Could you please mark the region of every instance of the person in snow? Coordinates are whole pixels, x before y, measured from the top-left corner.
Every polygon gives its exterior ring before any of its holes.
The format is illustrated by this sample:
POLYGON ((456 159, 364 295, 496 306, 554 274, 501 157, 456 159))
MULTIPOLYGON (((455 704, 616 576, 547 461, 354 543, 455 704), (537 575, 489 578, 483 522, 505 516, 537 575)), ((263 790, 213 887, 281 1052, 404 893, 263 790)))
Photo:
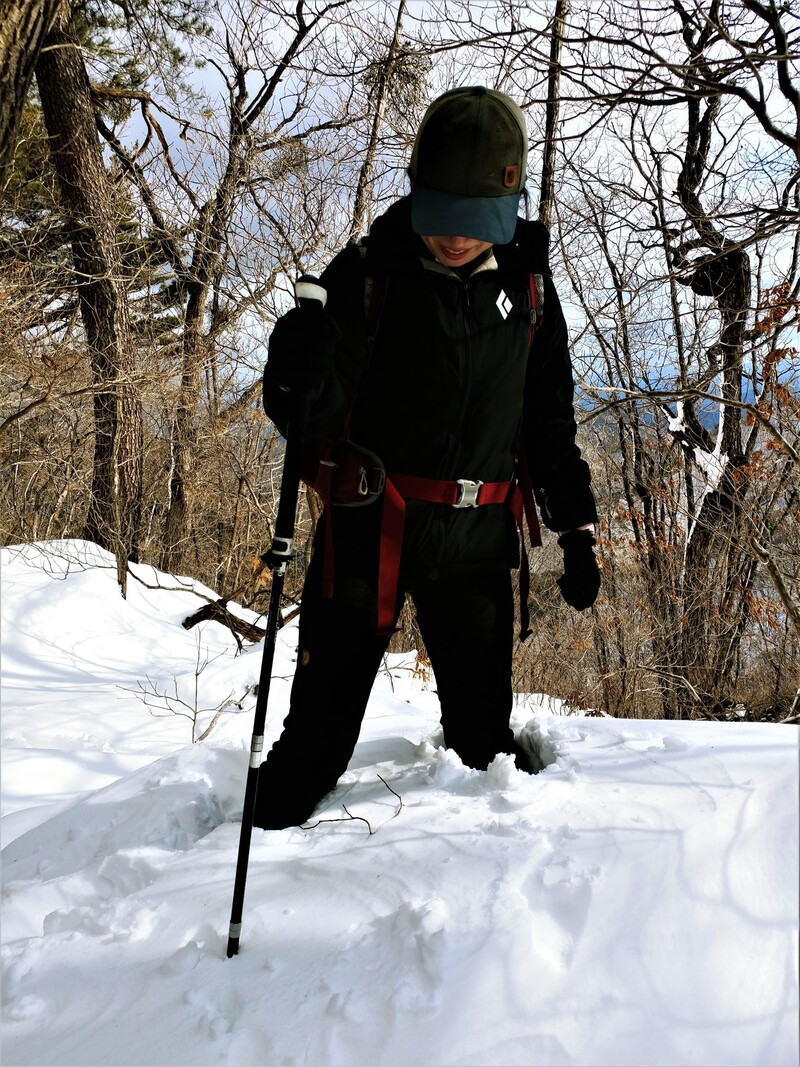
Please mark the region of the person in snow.
MULTIPOLYGON (((409 168, 411 190, 374 222, 366 239, 339 252, 319 280, 327 295, 325 309, 293 308, 277 322, 270 339, 263 389, 265 411, 283 431, 300 396, 310 401, 305 442, 353 441, 359 480, 350 500, 331 504, 330 486, 301 600, 298 657, 288 716, 259 773, 254 824, 267 830, 302 824, 345 771, 357 741, 367 701, 406 594, 410 595, 437 684, 444 741, 469 766, 484 770, 499 753, 510 753, 523 770, 528 765, 511 729, 514 610, 511 571, 520 561, 517 522, 525 465, 544 525, 559 533, 565 571, 558 581, 564 600, 579 611, 594 604, 601 581, 593 552, 596 512, 589 467, 576 444, 572 373, 565 320, 548 269, 548 232, 542 224, 517 217, 526 177, 527 135, 524 114, 506 94, 472 86, 449 91, 430 104, 417 134, 409 168)), ((346 447, 336 457, 347 468, 346 447)))

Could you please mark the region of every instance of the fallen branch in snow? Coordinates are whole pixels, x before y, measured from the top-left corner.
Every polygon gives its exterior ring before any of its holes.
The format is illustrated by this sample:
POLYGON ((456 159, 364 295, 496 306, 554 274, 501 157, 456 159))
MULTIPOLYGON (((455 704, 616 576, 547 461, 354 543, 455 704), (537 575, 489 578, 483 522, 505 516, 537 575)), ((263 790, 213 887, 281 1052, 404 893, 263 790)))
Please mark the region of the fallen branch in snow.
POLYGON ((230 629, 237 641, 239 651, 243 651, 240 637, 255 643, 261 642, 265 634, 265 630, 233 614, 227 607, 228 602, 224 597, 219 600, 206 604, 184 619, 182 623, 183 628, 188 630, 199 623, 205 621, 213 621, 221 623, 230 629))
MULTIPOLYGON (((347 817, 339 817, 320 819, 313 823, 303 823, 302 829, 312 829, 324 823, 331 823, 353 821, 363 821, 366 825, 370 836, 376 833, 369 821, 364 816, 353 815, 345 805, 341 805, 347 817)), ((399 805, 389 821, 397 817, 404 806, 402 798, 386 781, 381 775, 377 776, 384 785, 399 801, 399 805)))
MULTIPOLYGON (((208 596, 199 590, 189 578, 184 583, 178 576, 170 575, 178 584, 174 585, 168 585, 161 582, 149 582, 136 573, 136 568, 141 566, 143 570, 145 565, 128 564, 128 575, 145 588, 151 590, 169 592, 180 592, 189 593, 210 603, 208 596)), ((147 569, 153 570, 155 568, 149 567, 147 569)))
POLYGON ((343 803, 342 807, 349 820, 358 821, 363 821, 367 826, 370 837, 375 832, 367 819, 362 816, 354 816, 343 803))
POLYGON ((345 812, 347 817, 339 817, 320 819, 313 823, 306 823, 302 824, 302 829, 313 829, 324 823, 331 823, 353 821, 363 821, 367 826, 370 837, 375 832, 369 822, 365 817, 352 815, 343 803, 342 807, 345 812))
POLYGON ((403 802, 402 798, 386 781, 380 774, 378 777, 385 786, 399 801, 399 806, 392 819, 398 816, 403 807, 403 802))
MULTIPOLYGON (((233 614, 227 606, 232 597, 220 598, 213 600, 189 583, 185 584, 176 578, 178 585, 166 585, 160 582, 150 583, 136 573, 136 565, 129 565, 128 574, 143 587, 152 590, 165 591, 188 592, 205 601, 202 607, 184 618, 182 625, 187 630, 204 621, 216 621, 228 627, 236 640, 239 651, 243 651, 241 638, 254 643, 260 642, 265 634, 265 630, 233 614)), ((299 604, 292 609, 286 612, 281 619, 281 626, 291 620, 299 612, 299 604)))

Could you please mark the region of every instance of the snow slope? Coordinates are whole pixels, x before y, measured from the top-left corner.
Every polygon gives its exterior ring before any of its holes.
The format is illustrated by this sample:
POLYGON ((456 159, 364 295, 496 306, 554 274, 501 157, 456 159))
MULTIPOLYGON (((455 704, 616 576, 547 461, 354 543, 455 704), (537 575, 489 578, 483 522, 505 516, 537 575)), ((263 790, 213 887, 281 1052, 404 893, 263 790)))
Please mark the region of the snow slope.
MULTIPOLYGON (((415 672, 415 656, 390 656, 375 685, 362 736, 347 775, 310 828, 253 834, 240 955, 228 961, 225 952, 254 698, 226 710, 206 742, 191 744, 192 721, 156 707, 156 692, 198 705, 201 727, 225 699, 241 697, 259 674, 260 645, 239 655, 229 632, 214 622, 186 632, 179 622, 200 604, 196 584, 138 566, 126 602, 119 598, 109 558, 82 541, 2 550, 3 1063, 77 1065, 656 1065, 796 1065, 798 1061, 798 731, 793 726, 637 721, 563 715, 557 703, 534 695, 519 700, 514 725, 547 766, 535 777, 499 757, 486 773, 469 770, 439 744, 434 682, 415 672)), ((279 635, 267 738, 272 743, 286 709, 297 630, 289 623, 279 635)))

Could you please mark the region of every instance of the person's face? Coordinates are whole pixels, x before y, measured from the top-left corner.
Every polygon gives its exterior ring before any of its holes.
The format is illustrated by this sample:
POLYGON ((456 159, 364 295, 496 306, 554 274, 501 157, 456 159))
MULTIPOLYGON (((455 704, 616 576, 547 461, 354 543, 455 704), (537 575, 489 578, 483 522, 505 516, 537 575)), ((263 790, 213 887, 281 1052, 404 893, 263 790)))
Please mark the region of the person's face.
POLYGON ((491 247, 491 243, 458 236, 423 236, 422 239, 428 249, 439 262, 449 267, 457 267, 470 263, 491 247))

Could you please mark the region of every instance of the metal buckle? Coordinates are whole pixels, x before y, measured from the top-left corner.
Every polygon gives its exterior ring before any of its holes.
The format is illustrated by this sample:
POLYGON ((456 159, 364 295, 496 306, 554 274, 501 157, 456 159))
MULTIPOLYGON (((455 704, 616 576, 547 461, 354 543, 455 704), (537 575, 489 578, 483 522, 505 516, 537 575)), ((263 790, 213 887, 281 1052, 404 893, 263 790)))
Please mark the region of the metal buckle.
POLYGON ((359 482, 357 491, 360 496, 377 496, 383 493, 385 487, 386 473, 384 469, 379 467, 373 468, 369 471, 363 465, 359 469, 359 482), (373 480, 377 474, 377 485, 370 480, 372 475, 373 480))
POLYGON ((467 479, 457 479, 457 484, 459 488, 458 496, 453 506, 457 508, 465 508, 476 507, 478 504, 478 495, 483 483, 482 481, 475 481, 467 479))

